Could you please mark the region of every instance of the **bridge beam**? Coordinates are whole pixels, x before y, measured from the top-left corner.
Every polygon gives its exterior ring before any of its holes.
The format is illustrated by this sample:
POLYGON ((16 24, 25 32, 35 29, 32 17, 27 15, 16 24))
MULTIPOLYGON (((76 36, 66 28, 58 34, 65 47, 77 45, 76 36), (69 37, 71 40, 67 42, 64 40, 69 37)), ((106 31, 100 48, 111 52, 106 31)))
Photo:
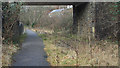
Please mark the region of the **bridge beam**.
POLYGON ((79 3, 79 5, 84 3, 86 2, 23 2, 23 5, 78 5, 79 3))

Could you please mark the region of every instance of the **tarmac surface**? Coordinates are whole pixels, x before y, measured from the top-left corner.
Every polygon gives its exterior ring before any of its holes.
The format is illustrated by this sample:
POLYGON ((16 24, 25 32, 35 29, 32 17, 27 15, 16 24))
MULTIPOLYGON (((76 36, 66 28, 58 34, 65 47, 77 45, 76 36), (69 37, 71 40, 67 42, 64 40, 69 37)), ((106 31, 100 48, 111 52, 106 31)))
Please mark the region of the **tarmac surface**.
POLYGON ((50 65, 46 60, 46 56, 45 58, 46 54, 44 50, 44 47, 42 39, 34 32, 28 29, 25 31, 27 33, 27 37, 23 43, 22 42, 22 47, 21 48, 13 57, 14 61, 12 65, 13 66, 50 66, 50 65))

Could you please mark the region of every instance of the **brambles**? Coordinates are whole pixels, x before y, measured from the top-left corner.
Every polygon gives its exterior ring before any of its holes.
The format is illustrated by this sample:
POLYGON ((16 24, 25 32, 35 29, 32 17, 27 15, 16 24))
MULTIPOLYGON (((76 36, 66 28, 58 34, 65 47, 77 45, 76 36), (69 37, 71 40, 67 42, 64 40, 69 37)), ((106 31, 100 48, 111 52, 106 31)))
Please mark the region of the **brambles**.
POLYGON ((3 2, 2 5, 2 11, 3 9, 2 18, 2 34, 5 41, 7 40, 8 43, 13 42, 11 41, 18 43, 19 41, 18 36, 19 38, 19 20, 20 6, 23 4, 19 3, 13 3, 3 2))

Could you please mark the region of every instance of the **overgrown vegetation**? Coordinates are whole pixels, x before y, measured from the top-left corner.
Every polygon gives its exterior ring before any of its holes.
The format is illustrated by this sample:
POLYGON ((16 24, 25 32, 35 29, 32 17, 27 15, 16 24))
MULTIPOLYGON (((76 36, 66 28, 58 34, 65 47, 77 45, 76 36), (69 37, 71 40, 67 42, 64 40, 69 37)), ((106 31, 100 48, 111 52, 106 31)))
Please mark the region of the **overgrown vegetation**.
POLYGON ((107 66, 111 65, 113 66, 117 66, 117 62, 115 61, 118 61, 118 47, 116 43, 105 41, 92 41, 88 42, 90 41, 87 39, 80 38, 80 37, 75 35, 71 35, 66 37, 67 36, 62 36, 58 34, 57 35, 51 34, 53 35, 47 34, 40 34, 40 36, 44 41, 45 48, 44 49, 46 52, 48 56, 47 61, 53 66, 81 66, 79 65, 86 66, 100 66, 98 65, 102 66, 106 66, 107 64, 107 66), (90 44, 91 42, 92 47, 89 46, 89 42, 90 44), (91 51, 92 49, 92 53, 91 51))
POLYGON ((10 2, 12 3, 7 2, 3 2, 2 5, 2 12, 3 10, 2 15, 2 41, 3 39, 2 44, 2 54, 3 52, 2 61, 2 66, 11 66, 12 60, 13 62, 12 58, 13 54, 17 52, 18 49, 20 49, 20 46, 22 45, 20 45, 24 40, 26 38, 26 34, 22 34, 22 36, 19 30, 20 29, 19 26, 19 16, 20 10, 22 3, 10 2))
POLYGON ((12 44, 6 45, 8 44, 4 44, 4 46, 2 46, 2 54, 3 52, 2 59, 2 66, 11 66, 11 64, 13 60, 12 59, 12 55, 18 51, 16 50, 20 49, 16 46, 18 46, 18 44, 14 45, 12 44))
POLYGON ((19 3, 15 3, 11 2, 13 3, 3 2, 2 5, 2 11, 3 9, 2 16, 2 35, 5 41, 9 42, 7 43, 14 42, 18 43, 19 42, 18 39, 19 35, 19 31, 16 29, 19 29, 19 25, 18 27, 19 21, 19 14, 20 10, 19 10, 21 5, 23 4, 19 3))
POLYGON ((18 44, 6 44, 4 43, 2 47, 2 54, 3 52, 2 59, 2 66, 11 66, 12 62, 14 62, 14 59, 13 61, 12 57, 14 54, 15 53, 19 50, 22 44, 27 36, 26 33, 24 34, 22 34, 19 38, 20 43, 18 44))

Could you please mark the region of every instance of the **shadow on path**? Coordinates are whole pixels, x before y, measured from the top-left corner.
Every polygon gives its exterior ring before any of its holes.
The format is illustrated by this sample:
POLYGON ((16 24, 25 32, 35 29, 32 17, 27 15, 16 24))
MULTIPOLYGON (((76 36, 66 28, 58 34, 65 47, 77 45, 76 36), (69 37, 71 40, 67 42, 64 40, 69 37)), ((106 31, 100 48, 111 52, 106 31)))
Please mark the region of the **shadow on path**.
POLYGON ((38 37, 38 35, 34 32, 30 30, 27 29, 26 31, 27 35, 27 39, 26 37, 24 44, 23 42, 22 47, 20 51, 17 52, 19 53, 17 53, 13 56, 13 60, 14 58, 15 62, 13 62, 12 66, 47 66, 51 65, 47 62, 45 57, 43 57, 47 55, 46 54, 44 50, 44 47, 42 39, 38 37))

